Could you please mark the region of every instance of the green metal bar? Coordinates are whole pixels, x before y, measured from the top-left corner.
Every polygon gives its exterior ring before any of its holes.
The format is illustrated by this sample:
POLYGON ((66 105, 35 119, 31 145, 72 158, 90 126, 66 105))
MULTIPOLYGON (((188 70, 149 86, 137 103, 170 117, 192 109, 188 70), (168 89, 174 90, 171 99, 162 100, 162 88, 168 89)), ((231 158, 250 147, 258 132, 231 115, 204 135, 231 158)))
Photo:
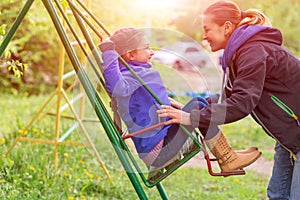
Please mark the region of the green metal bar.
MULTIPOLYGON (((78 16, 78 11, 77 7, 75 10, 75 6, 74 4, 70 4, 71 9, 76 20, 91 50, 92 51, 94 52, 94 56, 96 56, 96 61, 100 54, 97 54, 97 51, 94 51, 95 47, 95 46, 92 39, 91 38, 89 33, 88 33, 86 28, 81 18, 84 18, 84 21, 88 20, 82 15, 78 16)), ((119 137, 119 140, 127 153, 127 154, 131 160, 134 166, 137 170, 138 172, 141 176, 144 182, 146 182, 146 179, 143 174, 142 171, 136 162, 134 158, 123 139, 119 136, 121 135, 119 134, 116 135, 119 137)), ((163 188, 162 184, 161 183, 157 183, 159 184, 159 192, 164 200, 167 195, 163 188)), ((101 63, 97 64, 100 65, 100 64, 101 63)))
POLYGON ((116 126, 111 126, 111 121, 110 123, 109 118, 106 114, 107 112, 105 108, 101 106, 101 101, 95 90, 94 86, 90 82, 84 70, 81 66, 79 60, 76 55, 74 50, 71 45, 66 33, 62 25, 51 1, 52 0, 42 0, 44 5, 48 12, 63 43, 67 53, 74 68, 86 92, 88 97, 91 102, 95 107, 95 111, 105 130, 124 168, 140 199, 148 199, 140 183, 138 178, 134 172, 124 152, 123 151, 121 146, 114 134, 117 130, 116 126))
MULTIPOLYGON (((83 35, 93 55, 96 62, 99 67, 99 70, 102 64, 102 60, 100 55, 99 48, 96 47, 91 37, 91 36, 87 30, 87 29, 82 19, 84 19, 85 22, 88 21, 84 15, 80 15, 79 17, 79 13, 80 13, 77 7, 72 3, 73 4, 69 4, 69 5, 76 20, 83 35)), ((97 70, 94 66, 92 66, 94 71, 96 74, 99 79, 100 77, 101 84, 102 82, 104 87, 104 82, 101 77, 97 70)), ((70 1, 67 2, 71 3, 70 1)))
POLYGON ((34 0, 27 0, 25 4, 20 12, 17 17, 15 21, 10 29, 7 34, 0 47, 0 56, 1 58, 3 54, 9 43, 14 35, 20 24, 24 18, 26 14, 30 8, 34 0))
POLYGON ((169 198, 162 184, 160 183, 159 182, 156 186, 163 200, 168 200, 169 198))
POLYGON ((82 13, 81 12, 71 0, 67 0, 67 3, 68 1, 70 7, 72 8, 70 9, 75 9, 76 12, 82 17, 92 30, 96 33, 98 37, 102 40, 102 36, 95 26, 89 21, 85 18, 84 14, 82 13))
MULTIPOLYGON (((99 55, 98 51, 94 51, 95 46, 92 39, 91 39, 90 35, 87 31, 85 25, 84 27, 83 21, 79 18, 78 13, 77 15, 78 9, 72 9, 74 15, 87 42, 91 50, 92 52, 93 50, 93 54, 96 58, 94 59, 96 59, 100 57, 100 53, 99 55)), ((129 157, 137 171, 138 172, 145 183, 147 181, 142 171, 139 166, 135 160, 134 156, 131 153, 129 149, 123 139, 124 138, 121 138, 120 134, 116 134, 116 135, 118 138, 120 143, 127 153, 128 158, 129 157)), ((80 15, 80 17, 84 18, 84 16, 80 15)), ((102 63, 98 63, 99 66, 102 63)), ((71 5, 69 6, 73 6, 75 5, 71 5)), ((87 20, 86 18, 84 21, 87 20)), ((166 193, 165 195, 162 196, 166 196, 166 193)), ((115 122, 110 122, 113 123, 115 122)), ((95 72, 95 69, 94 70, 95 72)))
POLYGON ((109 37, 111 35, 107 28, 103 25, 105 24, 102 24, 92 12, 86 7, 82 1, 78 0, 77 1, 80 5, 90 16, 101 28, 109 37))
MULTIPOLYGON (((97 70, 95 65, 93 61, 91 59, 81 41, 79 37, 74 29, 71 24, 62 7, 58 1, 59 0, 55 0, 55 2, 62 16, 66 22, 68 26, 79 45, 84 54, 87 58, 93 69, 97 77, 100 81, 103 87, 105 86, 104 80, 103 79, 97 70)), ((99 54, 98 57, 94 59, 96 59, 98 65, 102 64, 101 63, 99 54)), ((84 35, 86 40, 91 40, 85 37, 87 36, 84 35)), ((90 44, 89 45, 90 47, 90 44)))

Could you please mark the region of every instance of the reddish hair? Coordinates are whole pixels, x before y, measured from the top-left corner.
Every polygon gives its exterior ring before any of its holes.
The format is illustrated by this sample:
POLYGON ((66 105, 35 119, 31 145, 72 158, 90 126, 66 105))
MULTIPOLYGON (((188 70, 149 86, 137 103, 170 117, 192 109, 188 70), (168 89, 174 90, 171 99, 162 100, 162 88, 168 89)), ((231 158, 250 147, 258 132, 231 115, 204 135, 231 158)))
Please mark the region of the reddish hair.
POLYGON ((219 25, 223 25, 226 21, 230 21, 230 22, 238 27, 239 26, 244 24, 259 25, 264 25, 271 26, 270 22, 264 14, 260 11, 256 9, 249 9, 245 11, 241 11, 237 4, 233 2, 229 1, 219 1, 211 5, 205 10, 204 15, 210 15, 214 17, 214 22, 219 25))

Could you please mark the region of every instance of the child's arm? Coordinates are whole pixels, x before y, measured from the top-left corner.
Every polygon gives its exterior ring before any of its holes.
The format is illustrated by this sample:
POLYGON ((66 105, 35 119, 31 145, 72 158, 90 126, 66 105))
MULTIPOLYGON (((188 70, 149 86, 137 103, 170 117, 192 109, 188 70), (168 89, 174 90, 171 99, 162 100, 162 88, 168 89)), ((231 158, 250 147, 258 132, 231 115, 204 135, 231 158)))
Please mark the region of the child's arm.
POLYGON ((129 87, 125 80, 124 79, 122 73, 120 72, 119 65, 118 57, 119 57, 118 53, 115 50, 115 46, 113 42, 109 40, 106 40, 106 41, 100 44, 99 47, 102 52, 103 66, 104 67, 103 72, 104 77, 107 90, 109 93, 113 93, 119 95, 125 95, 123 94, 125 91, 129 91, 126 89, 129 87), (117 85, 117 90, 116 88, 117 85))

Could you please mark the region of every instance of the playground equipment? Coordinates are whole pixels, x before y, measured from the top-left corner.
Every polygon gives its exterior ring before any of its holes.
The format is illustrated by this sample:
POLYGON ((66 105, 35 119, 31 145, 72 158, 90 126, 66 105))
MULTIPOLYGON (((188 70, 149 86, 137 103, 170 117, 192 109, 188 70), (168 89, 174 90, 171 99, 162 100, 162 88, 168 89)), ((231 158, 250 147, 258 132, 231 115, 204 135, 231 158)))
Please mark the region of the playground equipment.
MULTIPOLYGON (((65 141, 65 140, 76 128, 80 127, 86 136, 88 135, 82 123, 83 120, 80 113, 77 115, 72 106, 77 100, 82 102, 84 95, 81 93, 71 99, 68 98, 67 93, 73 90, 74 84, 65 90, 63 87, 63 82, 67 79, 75 75, 75 71, 71 71, 64 74, 65 56, 65 51, 64 47, 62 43, 59 43, 59 49, 58 78, 57 87, 47 100, 41 107, 36 114, 26 126, 23 131, 28 130, 36 121, 41 120, 45 117, 45 115, 55 116, 55 131, 53 140, 45 139, 41 139, 26 137, 21 134, 15 139, 13 143, 10 147, 5 154, 5 156, 9 154, 18 142, 28 142, 45 144, 54 146, 53 165, 55 169, 57 168, 58 154, 58 149, 60 145, 79 146, 86 145, 81 142, 65 141), (75 120, 75 122, 66 132, 61 135, 60 133, 61 121, 62 117, 71 120, 75 120), (72 111, 73 116, 69 116, 61 114, 68 108, 72 111), (51 112, 51 109, 55 109, 55 113, 51 112), (56 96, 56 101, 52 104, 51 104, 55 99, 56 96), (65 103, 63 106, 63 100, 65 103)), ((5 39, 1 45, 0 55, 2 55, 6 47, 16 31, 17 31, 18 27, 26 15, 31 6, 34 1, 27 1, 11 28, 5 39)), ((99 154, 95 154, 97 160, 101 165, 106 175, 110 178, 109 172, 106 167, 99 154)), ((65 29, 66 27, 65 21, 61 24, 65 29)), ((77 44, 75 43, 71 43, 73 47, 77 44)), ((90 4, 89 0, 85 3, 90 4)), ((81 56, 81 58, 85 58, 85 56, 81 56)), ((86 141, 90 144, 90 140, 86 141)), ((64 7, 64 12, 67 12, 64 7)))
MULTIPOLYGON (((82 64, 71 43, 65 28, 65 24, 71 32, 87 60, 91 66, 94 74, 99 80, 104 89, 104 83, 101 72, 99 70, 102 63, 100 53, 94 42, 87 26, 95 33, 98 41, 102 39, 103 33, 100 33, 99 28, 109 37, 110 33, 105 27, 86 6, 86 5, 79 0, 66 0, 70 9, 83 36, 88 47, 89 51, 86 48, 73 27, 65 12, 65 8, 60 4, 58 0, 41 0, 48 12, 60 38, 63 46, 69 58, 81 84, 89 100, 92 105, 99 120, 117 155, 139 198, 142 199, 148 199, 139 179, 138 174, 147 187, 151 187, 156 186, 160 194, 162 199, 168 199, 167 194, 162 185, 161 181, 172 173, 194 156, 201 151, 204 152, 205 158, 207 162, 209 173, 213 176, 220 176, 241 175, 245 174, 244 170, 240 170, 232 172, 220 173, 216 173, 212 171, 211 162, 214 159, 210 159, 205 149, 205 145, 198 133, 196 137, 187 131, 184 126, 180 126, 193 141, 197 147, 175 163, 161 170, 154 179, 150 179, 144 175, 141 168, 125 142, 126 139, 155 127, 165 125, 163 124, 158 124, 154 127, 150 127, 139 132, 133 133, 129 135, 124 135, 120 126, 121 122, 116 113, 112 114, 108 109, 99 93, 91 81, 86 71, 86 67, 82 64), (90 18, 86 18, 86 13, 90 18), (94 20, 91 23, 90 19, 94 20)), ((34 0, 28 0, 24 6, 0 47, 0 55, 2 55, 9 42, 12 38, 22 20, 31 6, 34 0)), ((88 132, 84 131, 88 144, 96 155, 98 155, 98 160, 101 160, 97 150, 89 136, 88 132)), ((85 130, 82 121, 75 111, 70 103, 67 103, 72 110, 76 120, 81 129, 85 130)), ((143 82, 126 63, 120 56, 120 59, 128 68, 138 81, 143 82)), ((160 101, 151 90, 145 84, 145 88, 160 104, 160 101)), ((63 90, 61 95, 70 102, 63 90)), ((57 143, 57 136, 54 142, 57 143)), ((112 105, 112 110, 115 110, 112 105)))

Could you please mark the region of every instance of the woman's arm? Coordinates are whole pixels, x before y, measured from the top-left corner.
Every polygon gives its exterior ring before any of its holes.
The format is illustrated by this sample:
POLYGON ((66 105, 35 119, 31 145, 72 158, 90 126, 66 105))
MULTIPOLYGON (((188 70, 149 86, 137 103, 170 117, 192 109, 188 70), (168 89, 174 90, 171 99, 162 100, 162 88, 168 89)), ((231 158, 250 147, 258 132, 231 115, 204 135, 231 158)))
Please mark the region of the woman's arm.
POLYGON ((158 112, 160 117, 169 117, 173 119, 169 122, 180 123, 187 125, 191 125, 194 127, 207 128, 210 124, 215 125, 219 125, 236 121, 248 115, 257 105, 260 99, 263 89, 266 72, 266 66, 265 59, 266 54, 262 46, 256 45, 257 46, 247 47, 240 55, 242 59, 237 60, 238 70, 233 85, 231 96, 220 103, 212 103, 200 110, 193 109, 190 113, 183 112, 174 108, 163 106, 164 109, 158 112))

